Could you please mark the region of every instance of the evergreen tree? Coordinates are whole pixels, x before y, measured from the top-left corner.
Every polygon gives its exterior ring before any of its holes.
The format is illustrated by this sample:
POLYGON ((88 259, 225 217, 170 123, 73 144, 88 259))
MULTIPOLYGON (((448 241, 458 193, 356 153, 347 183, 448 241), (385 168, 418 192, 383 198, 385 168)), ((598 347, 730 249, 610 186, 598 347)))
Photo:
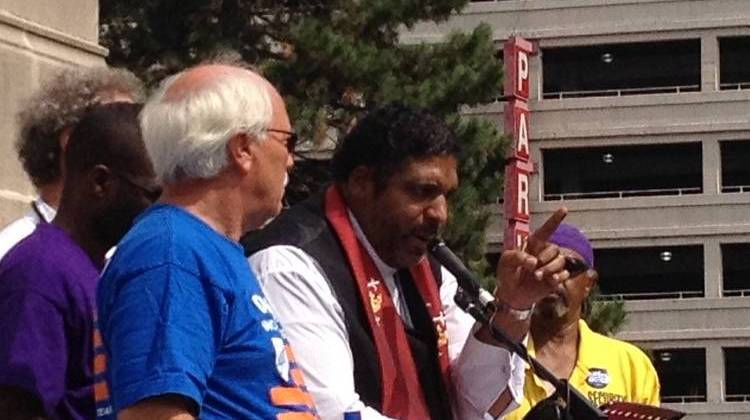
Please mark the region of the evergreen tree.
POLYGON ((623 328, 627 321, 627 314, 625 310, 625 304, 623 299, 607 300, 601 299, 601 295, 599 287, 595 286, 585 302, 583 317, 592 330, 608 336, 613 336, 623 328))
MULTIPOLYGON (((475 272, 482 274, 487 288, 494 286, 494 269, 485 259, 485 234, 490 216, 488 205, 496 202, 502 188, 503 161, 506 145, 493 123, 459 114, 463 107, 492 101, 501 91, 501 68, 489 26, 481 25, 467 33, 450 33, 440 43, 407 45, 399 42, 399 34, 421 21, 442 22, 464 7, 468 0, 420 0, 326 1, 300 0, 264 1, 236 0, 150 0, 139 2, 120 0, 101 0, 101 41, 110 51, 108 64, 130 68, 151 85, 166 76, 218 54, 228 52, 255 66, 279 88, 285 98, 295 128, 305 140, 300 146, 287 197, 293 203, 318 190, 330 180, 327 161, 339 138, 370 108, 394 100, 429 108, 443 117, 457 135, 462 146, 459 166, 460 188, 451 198, 451 220, 444 234, 449 246, 459 253, 475 272)), ((590 298, 586 319, 594 330, 612 335, 623 325, 625 317, 623 301, 598 301, 594 292, 590 298)))
POLYGON ((230 51, 255 66, 278 87, 285 99, 295 128, 305 140, 300 146, 288 197, 293 202, 318 189, 330 178, 325 165, 319 159, 328 157, 339 139, 369 108, 395 100, 430 109, 443 117, 456 133, 463 147, 459 165, 460 187, 451 199, 451 222, 445 233, 446 241, 481 273, 491 271, 484 258, 486 229, 489 216, 487 205, 495 202, 501 190, 505 143, 492 122, 460 115, 461 108, 491 101, 501 90, 501 68, 489 26, 481 25, 467 33, 450 33, 438 44, 406 44, 399 42, 399 34, 421 21, 443 21, 464 7, 468 0, 418 0, 336 1, 156 0, 140 2, 108 0, 101 2, 101 40, 110 49, 109 64, 130 68, 150 83, 223 51, 230 51))

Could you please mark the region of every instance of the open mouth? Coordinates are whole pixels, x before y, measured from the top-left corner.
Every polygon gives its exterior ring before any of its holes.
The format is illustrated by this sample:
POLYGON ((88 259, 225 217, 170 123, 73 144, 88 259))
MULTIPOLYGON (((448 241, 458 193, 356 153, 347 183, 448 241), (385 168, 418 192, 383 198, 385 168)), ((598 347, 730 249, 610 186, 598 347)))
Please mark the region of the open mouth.
POLYGON ((423 242, 428 242, 428 243, 436 239, 438 233, 436 229, 429 228, 427 229, 420 229, 412 232, 411 236, 423 242))
POLYGON ((417 235, 413 235, 413 237, 419 241, 426 243, 428 243, 432 241, 434 237, 435 236, 417 235))
POLYGON ((559 295, 555 294, 550 294, 541 299, 541 302, 546 303, 551 303, 560 299, 559 295))
POLYGON ((410 234, 411 241, 420 249, 420 252, 424 252, 436 238, 436 235, 430 234, 410 234))

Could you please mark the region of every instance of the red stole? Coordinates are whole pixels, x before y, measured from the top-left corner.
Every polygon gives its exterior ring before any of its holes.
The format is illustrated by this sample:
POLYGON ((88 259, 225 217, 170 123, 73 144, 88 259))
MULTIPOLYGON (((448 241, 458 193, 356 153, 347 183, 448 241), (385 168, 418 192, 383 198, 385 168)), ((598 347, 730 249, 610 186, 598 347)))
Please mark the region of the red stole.
MULTIPOLYGON (((382 403, 382 412, 387 416, 402 419, 429 419, 430 415, 424 397, 402 319, 397 313, 389 292, 378 269, 363 244, 358 240, 349 217, 346 205, 340 192, 337 187, 331 185, 326 192, 324 205, 326 217, 331 224, 344 249, 353 276, 357 283, 359 292, 373 335, 381 369, 382 403)), ((440 369, 446 389, 450 390, 450 380, 447 333, 444 314, 442 313, 439 290, 426 257, 418 263, 410 269, 410 273, 425 303, 436 330, 440 369)))

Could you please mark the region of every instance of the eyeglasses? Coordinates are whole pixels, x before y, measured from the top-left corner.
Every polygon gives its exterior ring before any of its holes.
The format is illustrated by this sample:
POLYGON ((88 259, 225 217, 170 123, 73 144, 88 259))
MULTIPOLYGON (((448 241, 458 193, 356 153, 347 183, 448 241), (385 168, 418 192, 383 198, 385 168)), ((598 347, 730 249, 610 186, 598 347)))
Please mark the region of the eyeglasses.
POLYGON ((298 136, 296 132, 286 130, 276 129, 272 129, 270 128, 265 130, 268 132, 272 132, 277 133, 284 134, 288 136, 285 142, 282 139, 274 138, 278 141, 283 143, 286 147, 289 154, 294 154, 295 147, 298 140, 298 136))
POLYGON ((565 258, 565 268, 569 273, 571 278, 579 275, 584 272, 589 268, 586 262, 582 260, 567 256, 565 258))
POLYGON ((128 184, 142 192, 145 198, 152 202, 152 203, 159 199, 162 193, 162 187, 157 185, 146 185, 132 177, 132 176, 119 171, 113 171, 112 173, 119 178, 123 180, 128 184))

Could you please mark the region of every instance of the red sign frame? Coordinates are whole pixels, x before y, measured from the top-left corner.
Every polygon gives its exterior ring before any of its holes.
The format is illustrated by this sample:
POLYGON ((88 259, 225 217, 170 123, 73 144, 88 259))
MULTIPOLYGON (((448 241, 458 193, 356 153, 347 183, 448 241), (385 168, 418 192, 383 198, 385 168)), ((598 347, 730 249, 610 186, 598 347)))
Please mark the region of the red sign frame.
POLYGON ((530 113, 528 105, 530 84, 530 57, 536 53, 533 43, 520 37, 511 37, 504 45, 504 94, 507 101, 504 108, 504 132, 511 139, 512 153, 507 160, 504 183, 504 249, 523 248, 529 234, 530 212, 529 189, 530 177, 533 171, 533 164, 531 160, 529 147, 530 133, 530 113))

